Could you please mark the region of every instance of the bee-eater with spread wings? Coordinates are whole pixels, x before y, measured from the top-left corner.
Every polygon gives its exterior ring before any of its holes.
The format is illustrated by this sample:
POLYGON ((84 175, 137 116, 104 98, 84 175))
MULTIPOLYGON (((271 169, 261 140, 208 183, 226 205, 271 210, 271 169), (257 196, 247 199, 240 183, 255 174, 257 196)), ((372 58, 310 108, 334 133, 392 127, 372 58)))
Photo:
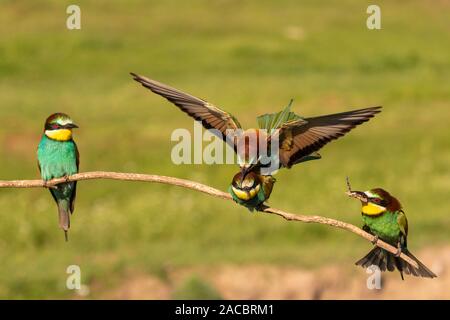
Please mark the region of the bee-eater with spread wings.
MULTIPOLYGON (((202 99, 196 97, 151 79, 132 73, 134 79, 145 87, 167 99, 193 118, 201 122, 205 129, 216 129, 215 133, 220 133, 222 139, 229 144, 237 152, 240 163, 240 170, 233 178, 229 191, 235 201, 251 210, 263 208, 263 204, 270 196, 275 180, 270 171, 262 170, 265 166, 259 157, 254 158, 255 151, 260 145, 260 140, 265 140, 267 149, 270 150, 272 140, 276 137, 278 141, 278 156, 276 169, 283 168, 289 168, 298 163, 321 158, 317 151, 331 141, 344 135, 358 125, 367 121, 380 111, 381 107, 373 107, 317 117, 303 118, 290 111, 290 104, 281 112, 263 115, 257 118, 259 129, 250 129, 243 131, 240 124, 235 117, 202 99), (256 146, 249 145, 250 136, 256 137, 256 146), (233 138, 229 138, 230 131, 241 132, 233 138)), ((255 154, 259 154, 261 150, 257 150, 255 154)))

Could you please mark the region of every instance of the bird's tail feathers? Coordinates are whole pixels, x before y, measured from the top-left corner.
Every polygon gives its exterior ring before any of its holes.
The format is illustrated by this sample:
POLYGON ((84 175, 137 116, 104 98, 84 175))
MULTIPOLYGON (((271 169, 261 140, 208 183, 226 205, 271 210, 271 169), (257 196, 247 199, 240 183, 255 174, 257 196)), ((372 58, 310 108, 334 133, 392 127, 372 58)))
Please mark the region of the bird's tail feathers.
POLYGON ((418 264, 419 268, 415 268, 402 259, 398 258, 397 259, 401 260, 402 265, 403 263, 404 269, 406 274, 411 274, 415 276, 417 276, 429 278, 434 278, 438 276, 434 273, 427 267, 407 249, 405 248, 401 251, 418 264))
POLYGON ((414 276, 418 277, 422 277, 433 278, 437 276, 430 270, 413 255, 405 248, 401 251, 412 259, 418 264, 419 268, 416 268, 405 261, 399 257, 397 257, 393 254, 379 247, 375 247, 365 256, 361 259, 356 262, 355 264, 365 268, 375 265, 379 267, 381 271, 387 271, 393 272, 396 268, 400 273, 403 281, 403 273, 414 276))
POLYGON ((65 240, 68 241, 68 231, 70 227, 70 210, 67 201, 62 201, 58 202, 59 225, 61 229, 63 229, 65 235, 65 240))

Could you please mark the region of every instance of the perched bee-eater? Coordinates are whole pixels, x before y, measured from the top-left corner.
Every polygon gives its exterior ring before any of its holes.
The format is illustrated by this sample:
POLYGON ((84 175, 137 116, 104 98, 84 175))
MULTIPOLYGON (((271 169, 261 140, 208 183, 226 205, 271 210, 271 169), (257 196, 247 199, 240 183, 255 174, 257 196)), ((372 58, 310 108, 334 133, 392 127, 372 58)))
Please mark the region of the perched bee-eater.
MULTIPOLYGON (((44 132, 37 150, 38 164, 42 179, 46 181, 56 178, 69 176, 78 173, 79 165, 79 155, 77 147, 72 137, 72 129, 79 128, 68 115, 61 113, 56 113, 47 118, 45 123, 44 132)), ((77 182, 70 182, 62 183, 50 188, 51 193, 58 206, 59 220, 59 226, 64 230, 66 242, 68 239, 67 233, 70 227, 70 216, 74 211, 74 204, 76 196, 76 190, 77 182)))
POLYGON ((380 188, 376 188, 366 192, 354 191, 349 190, 347 194, 350 196, 360 200, 362 204, 362 216, 364 224, 363 230, 375 236, 374 245, 378 239, 380 239, 398 248, 397 254, 393 254, 377 246, 355 264, 366 268, 375 265, 379 267, 381 271, 394 271, 396 267, 400 273, 402 279, 404 279, 403 273, 422 277, 433 278, 437 276, 430 270, 413 255, 407 250, 408 222, 406 216, 399 201, 388 192, 380 188), (401 252, 405 254, 416 262, 419 268, 416 268, 400 258, 401 252))
POLYGON ((273 171, 283 167, 289 168, 298 163, 321 158, 317 151, 329 142, 342 136, 358 125, 367 121, 380 111, 381 107, 373 107, 330 115, 308 118, 301 117, 290 111, 290 104, 281 112, 262 115, 257 118, 259 129, 249 129, 244 131, 236 118, 230 114, 201 99, 156 81, 132 73, 133 78, 147 88, 170 101, 190 116, 201 122, 205 129, 216 129, 212 132, 219 136, 233 148, 237 154, 241 170, 233 178, 229 191, 235 201, 251 210, 256 209, 260 210, 264 208, 263 204, 270 196, 275 180, 272 175, 273 171), (267 162, 263 163, 260 155, 264 152, 272 156, 271 145, 275 145, 275 138, 278 143, 275 169, 267 170, 267 162), (259 150, 262 140, 267 150, 259 150), (234 131, 238 133, 230 139, 230 131, 234 131), (251 144, 251 136, 256 143, 251 144))

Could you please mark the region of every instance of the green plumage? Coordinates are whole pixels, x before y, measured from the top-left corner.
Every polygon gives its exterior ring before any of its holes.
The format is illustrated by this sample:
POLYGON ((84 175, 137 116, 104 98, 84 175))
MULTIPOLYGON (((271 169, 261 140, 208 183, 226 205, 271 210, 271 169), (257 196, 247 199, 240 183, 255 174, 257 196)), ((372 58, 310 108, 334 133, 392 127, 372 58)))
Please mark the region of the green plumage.
POLYGON ((239 204, 244 206, 250 210, 251 211, 252 211, 256 208, 262 204, 263 204, 266 199, 266 196, 264 192, 264 188, 260 188, 258 192, 255 197, 254 197, 249 200, 243 200, 237 197, 237 195, 233 192, 231 184, 228 189, 228 191, 231 195, 234 201, 239 204))
POLYGON ((290 108, 294 100, 291 100, 289 104, 285 108, 285 109, 279 112, 269 114, 265 114, 257 117, 258 125, 260 129, 264 129, 268 132, 275 129, 279 129, 282 125, 291 121, 297 121, 303 119, 305 119, 290 111, 290 108))
POLYGON ((405 214, 401 211, 391 212, 387 211, 380 215, 376 216, 362 215, 364 223, 372 232, 380 238, 396 246, 402 235, 402 230, 406 230, 404 226, 400 226, 399 221, 399 217, 405 214))
MULTIPOLYGON (((71 137, 71 129, 77 127, 67 115, 63 114, 54 114, 47 119, 45 126, 45 131, 38 146, 37 153, 38 161, 41 177, 45 182, 55 178, 59 178, 72 175, 78 173, 79 161, 79 156, 76 144, 71 137), (62 132, 64 139, 59 139, 58 132, 62 132), (55 139, 49 137, 48 134, 52 137, 55 132, 55 139)), ((70 227, 70 215, 74 210, 74 204, 76 196, 76 182, 69 182, 59 184, 49 189, 58 207, 59 221, 59 225, 64 230, 67 241, 67 232, 70 227)))
MULTIPOLYGON (((267 130, 268 133, 272 133, 272 130, 280 129, 282 126, 291 122, 295 122, 299 125, 303 123, 306 124, 307 122, 304 118, 296 114, 290 110, 293 100, 291 100, 289 104, 282 111, 274 113, 269 114, 265 114, 257 117, 257 122, 260 129, 267 130)), ((299 158, 296 162, 296 164, 312 160, 316 160, 321 159, 321 155, 315 151, 310 154, 299 158)))
MULTIPOLYGON (((281 111, 276 113, 266 114, 257 117, 258 127, 265 130, 269 133, 276 129, 280 129, 283 125, 292 121, 296 121, 300 122, 303 118, 290 111, 291 106, 293 101, 291 100, 289 104, 281 111)), ((248 200, 241 199, 233 192, 231 184, 228 190, 235 202, 246 207, 251 211, 261 206, 269 197, 271 193, 273 185, 276 179, 269 175, 262 176, 257 169, 256 172, 258 176, 261 184, 261 187, 256 196, 248 200)), ((316 152, 313 153, 302 158, 298 162, 320 159, 322 157, 316 152)))
POLYGON ((77 161, 77 148, 75 143, 73 140, 65 141, 59 141, 53 140, 44 135, 43 136, 38 147, 38 158, 42 179, 47 181, 53 179, 74 174, 78 172, 77 161))
POLYGON ((320 159, 319 150, 328 143, 343 136, 357 126, 367 121, 380 112, 381 107, 373 107, 327 115, 316 117, 303 118, 290 110, 292 100, 282 111, 263 115, 257 117, 258 129, 250 129, 243 131, 242 127, 235 117, 218 107, 204 100, 157 81, 132 73, 133 79, 146 88, 168 100, 188 115, 201 123, 205 129, 210 130, 234 149, 237 154, 241 171, 235 175, 232 182, 235 192, 229 191, 236 202, 249 208, 256 209, 266 200, 270 197, 273 184, 271 174, 281 168, 289 168, 301 162, 320 159), (265 192, 249 193, 249 183, 243 183, 249 173, 258 176, 251 178, 257 183, 262 185, 265 192), (256 137, 256 144, 251 137, 256 137), (275 153, 272 147, 278 149, 275 153))
POLYGON ((404 274, 432 278, 437 276, 414 256, 408 249, 407 243, 408 231, 408 222, 405 214, 399 201, 385 190, 380 188, 373 189, 365 192, 355 191, 351 191, 349 185, 349 190, 350 196, 360 200, 362 204, 362 217, 364 222, 363 229, 395 247, 399 248, 396 255, 382 248, 377 246, 361 259, 356 262, 357 265, 367 268, 373 265, 378 266, 381 271, 394 271, 396 268, 400 273, 403 280, 404 274), (416 262, 418 268, 408 263, 399 256, 401 252, 416 262))

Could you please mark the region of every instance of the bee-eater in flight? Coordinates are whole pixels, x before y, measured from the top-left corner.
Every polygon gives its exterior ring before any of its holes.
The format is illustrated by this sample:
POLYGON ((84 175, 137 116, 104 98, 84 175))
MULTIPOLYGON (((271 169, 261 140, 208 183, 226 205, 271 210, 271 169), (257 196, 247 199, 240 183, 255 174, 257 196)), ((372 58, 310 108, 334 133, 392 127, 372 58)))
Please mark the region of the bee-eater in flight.
MULTIPOLYGON (((360 124, 367 121, 380 111, 381 107, 373 107, 329 115, 309 118, 303 118, 290 111, 290 103, 282 112, 267 114, 257 117, 259 129, 250 129, 243 131, 238 121, 235 117, 202 99, 196 97, 161 83, 136 74, 131 73, 134 79, 145 87, 170 101, 190 116, 201 122, 205 129, 216 129, 212 132, 219 136, 233 148, 240 159, 240 170, 233 178, 229 189, 234 201, 250 209, 262 210, 264 207, 263 203, 270 197, 275 180, 270 171, 264 170, 266 166, 262 162, 260 157, 254 157, 255 151, 260 145, 260 141, 264 140, 267 149, 271 151, 271 142, 278 138, 278 150, 276 170, 283 167, 290 168, 297 163, 321 158, 317 151, 329 142, 342 136, 360 124), (258 142, 256 147, 249 144, 249 136, 254 136, 258 142), (230 130, 240 132, 232 139, 228 138, 230 130)), ((262 151, 256 150, 256 155, 262 151)))
POLYGON ((396 268, 400 273, 402 280, 404 279, 403 273, 419 277, 433 278, 437 276, 414 256, 407 248, 408 222, 405 214, 399 201, 388 192, 380 188, 376 188, 369 191, 362 192, 358 191, 351 191, 349 186, 348 195, 361 201, 362 206, 363 230, 375 236, 374 245, 379 238, 397 248, 397 254, 393 254, 377 246, 355 264, 366 268, 375 265, 379 267, 381 271, 394 271, 396 268), (402 252, 417 263, 418 269, 399 257, 402 252))
MULTIPOLYGON (((63 113, 55 113, 48 117, 45 123, 44 132, 37 150, 38 164, 42 180, 47 181, 56 178, 66 177, 78 173, 79 165, 79 155, 77 147, 72 137, 72 129, 79 128, 69 116, 63 113)), ((59 222, 59 226, 64 230, 66 242, 68 239, 67 233, 70 227, 70 216, 74 211, 74 204, 76 196, 76 191, 77 181, 62 183, 50 188, 51 193, 58 206, 59 222)))

